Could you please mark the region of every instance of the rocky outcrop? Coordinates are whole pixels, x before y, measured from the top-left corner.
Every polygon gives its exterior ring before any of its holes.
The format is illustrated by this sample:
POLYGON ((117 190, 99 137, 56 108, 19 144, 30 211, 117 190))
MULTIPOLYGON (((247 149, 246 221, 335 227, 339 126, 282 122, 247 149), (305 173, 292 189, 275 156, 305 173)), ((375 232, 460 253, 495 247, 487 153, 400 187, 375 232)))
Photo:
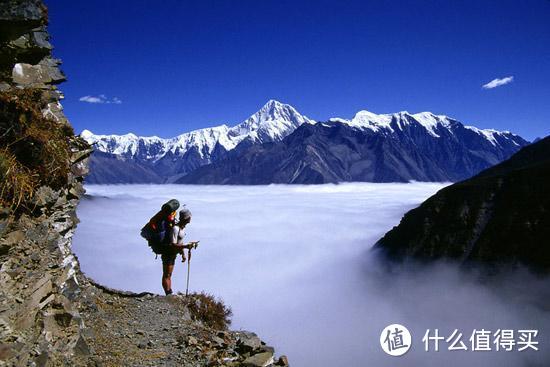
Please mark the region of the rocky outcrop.
MULTIPOLYGON (((22 114, 15 117, 22 121, 36 115, 49 119, 50 125, 63 130, 68 143, 63 145, 63 167, 67 167, 66 176, 51 186, 45 185, 35 188, 29 184, 26 192, 32 193, 22 210, 16 197, 9 209, 0 207, 0 365, 15 366, 88 366, 117 365, 147 366, 168 365, 201 366, 288 366, 285 356, 275 362, 273 349, 265 345, 254 333, 232 332, 220 327, 212 327, 197 309, 204 313, 204 307, 196 305, 202 298, 196 295, 163 297, 147 293, 137 294, 109 289, 93 282, 81 272, 78 261, 71 249, 71 241, 77 225, 76 207, 84 192, 82 181, 88 170, 91 148, 84 140, 66 133, 72 131, 60 104, 62 96, 55 85, 65 79, 58 67, 60 62, 52 58, 47 31, 47 9, 39 0, 10 0, 0 3, 0 91, 14 104, 26 95, 20 91, 32 91, 38 114, 22 114)), ((28 159, 30 153, 19 149, 13 159, 28 159)), ((15 116, 12 106, 2 105, 4 116, 15 116)), ((2 119, 0 126, 8 131, 15 121, 2 119)), ((2 175, 2 194, 8 183, 2 175)), ((47 168, 34 173, 47 175, 47 168)))
POLYGON ((377 243, 376 248, 380 249, 391 258, 401 260, 411 258, 426 260, 451 259, 464 263, 479 262, 483 264, 502 265, 525 265, 537 271, 550 272, 550 197, 547 192, 550 185, 550 136, 522 149, 508 160, 487 170, 472 178, 444 188, 416 208, 406 213, 399 225, 391 230, 377 243))

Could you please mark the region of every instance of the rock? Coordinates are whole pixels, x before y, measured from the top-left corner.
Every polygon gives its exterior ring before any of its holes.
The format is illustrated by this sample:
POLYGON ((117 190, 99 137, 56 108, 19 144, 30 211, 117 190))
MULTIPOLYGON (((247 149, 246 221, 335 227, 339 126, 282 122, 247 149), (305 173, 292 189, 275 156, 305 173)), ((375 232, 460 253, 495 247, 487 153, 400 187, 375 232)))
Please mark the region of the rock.
POLYGON ((238 337, 237 342, 237 351, 242 354, 251 352, 261 347, 261 341, 259 337, 254 333, 245 331, 241 331, 237 333, 238 337))
POLYGON ((53 207, 56 208, 65 206, 68 202, 67 197, 65 196, 59 196, 55 203, 53 207))
POLYGON ((0 244, 0 255, 4 255, 8 253, 11 248, 21 242, 25 239, 25 234, 21 231, 19 230, 8 233, 0 244))
POLYGON ((212 343, 217 344, 215 345, 220 345, 220 346, 225 344, 225 343, 224 339, 221 338, 217 336, 213 336, 215 337, 212 337, 212 343))
POLYGON ((70 277, 64 284, 62 288, 62 294, 70 300, 74 300, 80 293, 80 288, 77 282, 74 278, 75 277, 70 277))
POLYGON ((289 365, 288 359, 286 355, 282 355, 277 361, 275 364, 275 366, 277 366, 288 367, 289 365))
POLYGON ((60 195, 48 186, 41 186, 35 193, 33 200, 33 204, 34 204, 38 207, 43 207, 53 205, 57 200, 60 195))
POLYGON ((37 367, 46 367, 49 359, 49 355, 47 351, 43 351, 35 358, 35 362, 37 367))
POLYGON ((41 63, 37 65, 32 65, 24 63, 19 63, 15 65, 12 71, 12 79, 15 84, 25 87, 30 87, 45 88, 47 84, 56 84, 65 80, 66 78, 54 63, 47 58, 46 61, 41 61, 41 63))
POLYGON ((88 345, 82 336, 80 336, 74 348, 75 353, 80 356, 89 356, 90 354, 90 349, 88 345))
POLYGON ((71 196, 74 198, 79 198, 85 193, 85 189, 83 187, 82 183, 78 182, 77 182, 72 186, 70 187, 69 192, 70 196, 71 196))
POLYGON ((0 21, 5 22, 11 22, 15 23, 28 22, 28 24, 33 24, 42 22, 46 16, 46 8, 42 5, 40 1, 24 1, 8 0, 2 2, 7 3, 5 6, 0 7, 0 21))
POLYGON ((52 46, 49 42, 49 37, 44 27, 38 27, 27 33, 22 34, 17 38, 7 43, 5 51, 9 54, 11 54, 16 57, 20 61, 24 61, 34 63, 38 63, 43 58, 49 54, 52 49, 52 46))
POLYGON ((93 151, 93 149, 80 149, 72 153, 71 158, 70 158, 72 163, 77 163, 83 160, 91 155, 93 151))
POLYGON ((58 102, 47 103, 46 108, 42 109, 42 115, 47 118, 51 119, 61 124, 66 124, 67 122, 66 117, 63 112, 63 108, 59 102, 58 102))
POLYGON ((35 315, 38 312, 41 301, 52 292, 52 286, 51 275, 47 274, 46 275, 37 280, 31 288, 31 292, 30 296, 19 310, 16 325, 18 329, 25 329, 29 327, 33 324, 35 315))
POLYGON ((86 161, 79 161, 71 166, 71 172, 77 177, 82 177, 86 176, 89 172, 88 162, 86 161))
POLYGON ((147 348, 147 343, 145 341, 142 341, 138 342, 137 346, 139 349, 143 349, 147 348))
POLYGON ((259 351, 264 352, 268 352, 272 354, 276 353, 275 352, 274 348, 270 346, 264 345, 262 345, 259 349, 259 351))
POLYGON ((61 313, 56 313, 54 316, 55 320, 59 326, 66 327, 70 325, 72 318, 73 320, 73 315, 67 312, 59 312, 61 313))
POLYGON ((262 352, 249 357, 243 361, 242 365, 248 367, 265 367, 271 364, 273 364, 274 360, 273 359, 273 354, 268 352, 262 352))
POLYGON ((52 49, 52 46, 49 41, 49 36, 47 32, 46 32, 44 28, 40 28, 38 29, 33 31, 32 34, 32 39, 35 45, 39 48, 44 49, 48 52, 52 49))

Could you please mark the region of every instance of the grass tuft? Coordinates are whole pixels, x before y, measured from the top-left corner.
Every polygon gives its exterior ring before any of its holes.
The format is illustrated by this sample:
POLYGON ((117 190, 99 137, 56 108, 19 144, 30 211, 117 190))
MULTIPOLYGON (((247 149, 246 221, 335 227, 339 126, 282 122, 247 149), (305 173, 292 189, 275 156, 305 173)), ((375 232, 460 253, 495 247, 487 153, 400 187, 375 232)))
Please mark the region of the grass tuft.
POLYGON ((187 306, 190 311, 193 320, 200 321, 212 328, 218 330, 226 330, 231 323, 232 312, 230 307, 226 306, 221 299, 216 299, 213 295, 203 292, 199 293, 192 293, 187 298, 187 306))

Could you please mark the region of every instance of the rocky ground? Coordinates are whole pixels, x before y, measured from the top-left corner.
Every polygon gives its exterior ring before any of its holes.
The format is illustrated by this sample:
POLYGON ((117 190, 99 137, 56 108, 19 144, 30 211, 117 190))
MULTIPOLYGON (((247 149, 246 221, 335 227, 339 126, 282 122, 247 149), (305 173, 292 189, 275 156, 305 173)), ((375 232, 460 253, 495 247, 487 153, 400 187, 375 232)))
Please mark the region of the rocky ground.
MULTIPOLYGON (((71 249, 71 240, 77 225, 76 208, 83 193, 82 179, 88 172, 88 162, 92 149, 86 142, 67 133, 63 141, 60 167, 67 167, 67 176, 55 191, 46 185, 26 185, 24 210, 19 206, 22 196, 0 206, 0 366, 288 366, 285 356, 275 360, 273 348, 266 346, 254 333, 229 331, 211 322, 205 309, 196 307, 201 295, 187 297, 176 295, 166 297, 144 293, 136 294, 112 290, 95 283, 81 272, 78 261, 71 249)), ((72 130, 59 102, 63 97, 56 85, 66 79, 59 69, 60 61, 53 58, 47 30, 47 9, 41 0, 6 0, 0 2, 0 92, 13 106, 27 91, 40 97, 22 111, 0 104, 4 112, 0 121, 0 137, 4 138, 16 126, 30 126, 28 119, 32 117, 35 137, 46 129, 40 124, 45 118, 65 133, 72 130), (40 111, 33 116, 30 110, 40 111)), ((0 194, 4 195, 16 186, 8 187, 6 177, 12 177, 16 165, 4 166, 0 172, 0 194)), ((42 165, 24 177, 28 181, 17 181, 21 185, 53 174, 42 165)), ((15 160, 24 158, 29 162, 29 152, 22 148, 15 160)), ((3 141, 0 151, 8 151, 10 142, 3 141)), ((31 141, 24 149, 37 145, 31 141)), ((22 141, 21 136, 14 136, 15 141, 22 141)), ((58 142, 47 140, 52 146, 58 142)))
POLYGON ((190 312, 186 306, 186 300, 184 295, 159 296, 150 294, 136 295, 117 292, 108 292, 93 286, 84 293, 85 300, 81 316, 89 327, 90 346, 94 351, 94 361, 97 365, 112 366, 130 365, 137 366, 271 366, 289 366, 284 356, 274 362, 274 350, 261 341, 254 333, 219 330, 215 330, 193 320, 190 312))

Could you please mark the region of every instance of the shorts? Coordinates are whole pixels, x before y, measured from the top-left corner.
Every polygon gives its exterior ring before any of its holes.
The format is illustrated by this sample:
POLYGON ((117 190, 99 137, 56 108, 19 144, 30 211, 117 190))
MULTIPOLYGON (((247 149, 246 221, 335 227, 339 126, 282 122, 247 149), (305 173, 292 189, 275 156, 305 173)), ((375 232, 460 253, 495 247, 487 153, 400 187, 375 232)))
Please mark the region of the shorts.
POLYGON ((177 257, 177 255, 182 253, 181 249, 176 248, 175 246, 170 245, 166 244, 168 245, 164 245, 163 251, 161 255, 161 257, 163 265, 173 265, 175 264, 175 260, 177 257))
POLYGON ((175 263, 176 258, 178 254, 179 253, 174 253, 170 252, 172 253, 165 253, 161 255, 161 257, 163 265, 174 265, 175 263))

